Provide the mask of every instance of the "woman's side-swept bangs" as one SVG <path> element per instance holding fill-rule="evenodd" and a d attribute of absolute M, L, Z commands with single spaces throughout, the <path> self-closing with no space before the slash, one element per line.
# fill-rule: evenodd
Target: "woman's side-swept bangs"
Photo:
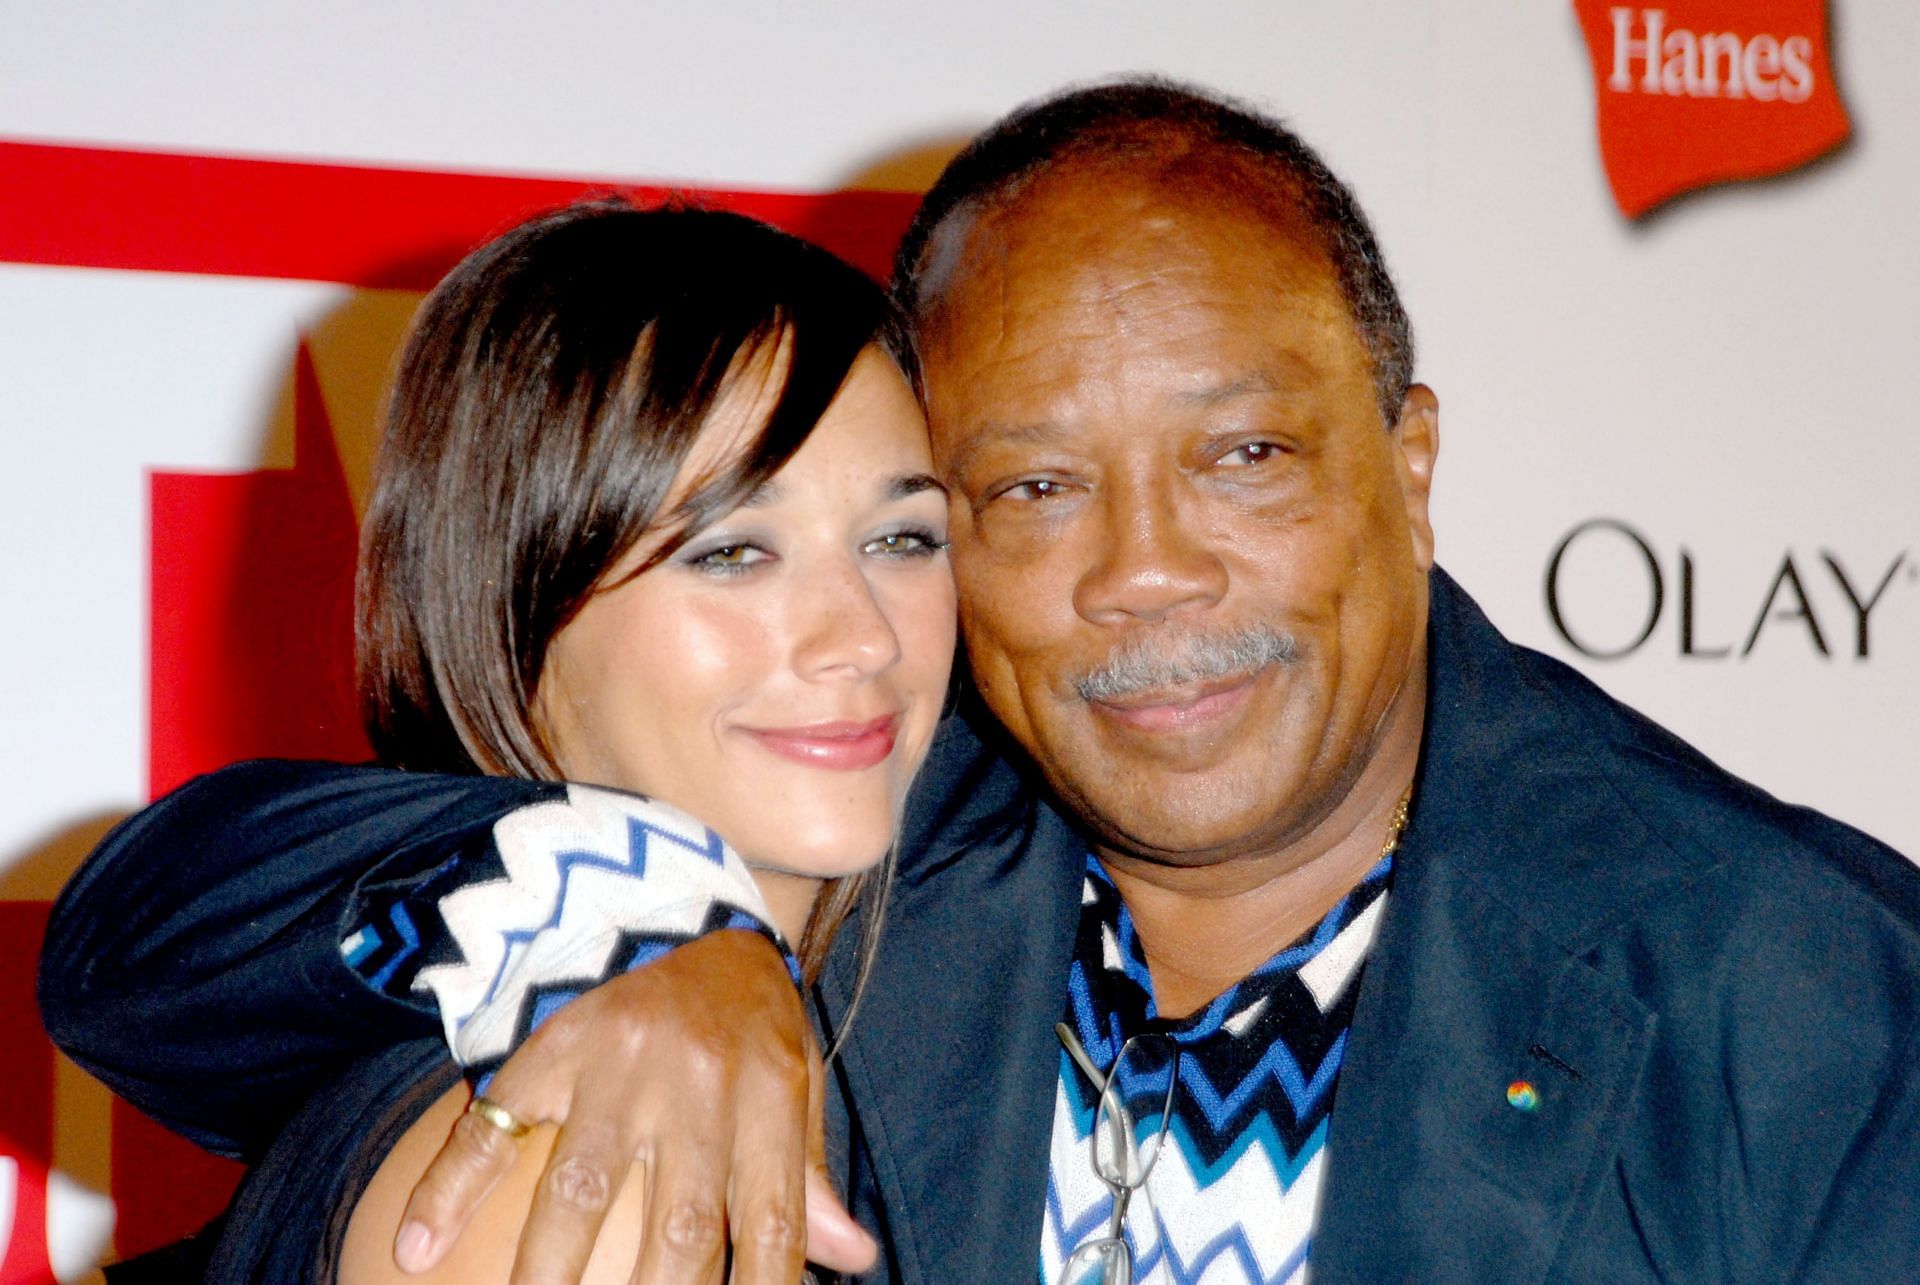
<path fill-rule="evenodd" d="M 551 641 L 645 534 L 664 533 L 647 566 L 669 555 L 699 527 L 738 506 L 792 458 L 834 398 L 861 350 L 878 343 L 897 361 L 899 328 L 882 288 L 827 252 L 743 215 L 678 206 L 642 210 L 616 199 L 572 206 L 525 223 L 466 257 L 425 301 L 398 367 L 361 547 L 357 634 L 362 715 L 379 760 L 409 769 L 557 778 L 557 768 L 532 718 L 533 698 Z M 733 374 L 752 366 L 777 381 L 770 412 L 748 445 L 666 513 L 668 493 Z"/>

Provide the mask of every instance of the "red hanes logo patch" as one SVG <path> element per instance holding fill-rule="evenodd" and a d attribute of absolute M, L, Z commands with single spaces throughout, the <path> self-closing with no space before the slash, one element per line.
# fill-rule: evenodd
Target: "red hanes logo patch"
<path fill-rule="evenodd" d="M 1790 171 L 1831 151 L 1847 138 L 1851 128 L 1831 72 L 1825 0 L 1677 0 L 1662 7 L 1627 6 L 1602 0 L 1573 0 L 1594 64 L 1600 152 L 1617 204 L 1634 219 L 1674 197 L 1714 183 L 1766 177 Z"/>

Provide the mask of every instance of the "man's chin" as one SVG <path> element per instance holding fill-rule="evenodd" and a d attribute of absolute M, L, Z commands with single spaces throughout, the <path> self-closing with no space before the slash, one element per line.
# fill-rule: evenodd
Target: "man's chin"
<path fill-rule="evenodd" d="M 1271 827 L 1271 818 L 1166 815 L 1160 812 L 1115 815 L 1109 811 L 1094 829 L 1103 855 L 1123 856 L 1158 865 L 1195 869 L 1220 865 L 1245 857 L 1257 855 L 1274 845 L 1262 839 Z"/>
<path fill-rule="evenodd" d="M 1269 780 L 1257 783 L 1245 773 L 1219 769 L 1209 772 L 1146 770 L 1136 761 L 1123 768 L 1110 762 L 1103 772 L 1099 766 L 1077 780 L 1055 778 L 1055 791 L 1081 824 L 1106 849 L 1158 863 L 1180 866 L 1205 866 L 1268 850 L 1287 832 L 1287 818 L 1277 814 L 1277 805 L 1294 794 L 1294 783 Z"/>

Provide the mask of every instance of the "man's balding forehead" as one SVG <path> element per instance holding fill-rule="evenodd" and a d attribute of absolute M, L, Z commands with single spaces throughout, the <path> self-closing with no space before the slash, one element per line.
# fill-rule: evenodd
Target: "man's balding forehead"
<path fill-rule="evenodd" d="M 905 315 L 923 324 L 959 273 L 1000 250 L 990 240 L 969 235 L 984 212 L 1023 204 L 1037 183 L 1086 163 L 1108 165 L 1165 183 L 1206 182 L 1220 198 L 1249 202 L 1248 213 L 1303 225 L 1294 231 L 1326 254 L 1373 368 L 1376 399 L 1384 422 L 1391 427 L 1413 378 L 1412 330 L 1367 219 L 1348 188 L 1298 134 L 1247 104 L 1194 86 L 1138 77 L 1070 90 L 1021 107 L 983 133 L 948 165 L 923 202 L 896 255 L 893 289 Z"/>

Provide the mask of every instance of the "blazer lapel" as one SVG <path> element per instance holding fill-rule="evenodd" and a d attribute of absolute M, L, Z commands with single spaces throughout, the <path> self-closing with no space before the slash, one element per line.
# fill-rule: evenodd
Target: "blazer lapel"
<path fill-rule="evenodd" d="M 1059 1050 L 1052 1028 L 1062 1010 L 1086 850 L 1084 840 L 1023 787 L 1011 794 L 1006 763 L 981 759 L 959 767 L 932 762 L 928 772 L 960 773 L 958 814 L 938 817 L 933 845 L 910 824 L 872 978 L 842 1052 L 846 1079 L 886 1211 L 887 1232 L 902 1282 L 1027 1281 L 1037 1271 Z M 835 957 L 826 988 L 830 1015 L 838 1021 L 852 972 L 845 952 Z"/>
<path fill-rule="evenodd" d="M 1507 644 L 1443 573 L 1435 573 L 1428 732 L 1414 815 L 1399 860 L 1385 921 L 1366 972 L 1330 1129 L 1325 1204 L 1313 1252 L 1316 1280 L 1400 1279 L 1417 1264 L 1422 1280 L 1538 1280 L 1550 1273 L 1594 1185 L 1605 1180 L 1620 1117 L 1631 1107 L 1657 1021 L 1625 986 L 1587 965 L 1582 946 L 1628 903 L 1656 892 L 1660 861 L 1635 862 L 1635 850 L 1658 853 L 1660 844 L 1591 774 L 1554 707 L 1531 687 Z"/>
<path fill-rule="evenodd" d="M 1427 736 L 1416 800 L 1375 953 L 1367 965 L 1327 1142 L 1327 1193 L 1313 1252 L 1316 1278 L 1325 1281 L 1402 1277 L 1418 1263 L 1421 1279 L 1532 1281 L 1549 1274 L 1615 1152 L 1616 1123 L 1634 1099 L 1657 1019 L 1626 987 L 1585 962 L 1593 940 L 1637 903 L 1662 892 L 1663 845 L 1595 774 L 1581 739 L 1527 667 L 1539 660 L 1503 639 L 1443 571 L 1432 574 Z"/>
<path fill-rule="evenodd" d="M 1329 1132 L 1327 1191 L 1312 1254 L 1316 1280 L 1534 1280 L 1549 1274 L 1593 1187 L 1606 1178 L 1616 1121 L 1632 1102 L 1657 1020 L 1626 988 L 1583 962 L 1583 943 L 1635 900 L 1660 895 L 1659 842 L 1594 779 L 1552 703 L 1529 682 L 1520 657 L 1444 574 L 1434 572 L 1428 731 L 1417 796 L 1381 932 L 1366 970 Z M 875 974 L 842 1056 L 900 1280 L 932 1283 L 1031 1280 L 1037 1264 L 1058 1053 L 1050 1027 L 1063 1007 L 1085 842 L 956 720 L 936 746 L 925 776 L 938 784 L 911 811 Z M 853 962 L 843 949 L 827 971 L 828 1025 L 843 1021 Z M 1524 1081 L 1534 1091 L 1530 1110 L 1509 1100 L 1508 1086 Z"/>
<path fill-rule="evenodd" d="M 1313 1252 L 1316 1281 L 1398 1280 L 1416 1268 L 1422 1280 L 1535 1281 L 1547 1275 L 1585 1191 L 1604 1176 L 1617 1120 L 1633 1096 L 1652 1034 L 1654 1019 L 1634 1000 L 1496 901 L 1409 861 L 1399 875 L 1367 974 L 1329 1131 L 1327 1189 Z"/>

